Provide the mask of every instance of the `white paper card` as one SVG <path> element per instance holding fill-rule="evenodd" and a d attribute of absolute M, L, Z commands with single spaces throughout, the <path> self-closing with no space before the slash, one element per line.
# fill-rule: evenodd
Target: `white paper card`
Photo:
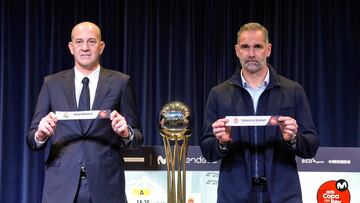
<path fill-rule="evenodd" d="M 266 126 L 271 125 L 269 126 L 279 125 L 278 116 L 226 116 L 226 118 L 230 121 L 226 123 L 226 126 Z"/>
<path fill-rule="evenodd" d="M 58 120 L 75 120 L 94 119 L 103 119 L 110 118 L 110 115 L 111 111 L 109 110 L 91 110 L 89 111 L 55 111 L 55 114 Z"/>

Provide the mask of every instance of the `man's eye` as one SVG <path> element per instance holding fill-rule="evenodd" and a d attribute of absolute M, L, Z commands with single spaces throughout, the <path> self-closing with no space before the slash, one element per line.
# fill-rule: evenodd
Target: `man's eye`
<path fill-rule="evenodd" d="M 95 45 L 96 44 L 96 40 L 89 40 L 88 43 L 90 45 Z"/>
<path fill-rule="evenodd" d="M 80 40 L 78 40 L 74 42 L 76 43 L 74 44 L 82 44 L 84 42 Z"/>
<path fill-rule="evenodd" d="M 240 46 L 242 49 L 246 49 L 250 47 L 247 45 L 242 45 Z"/>

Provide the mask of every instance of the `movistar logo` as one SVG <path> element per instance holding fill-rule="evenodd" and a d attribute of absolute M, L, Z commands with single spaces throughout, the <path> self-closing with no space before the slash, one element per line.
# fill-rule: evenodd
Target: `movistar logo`
<path fill-rule="evenodd" d="M 167 163 L 166 158 L 163 158 L 160 154 L 157 158 L 157 161 L 158 165 L 162 165 L 160 164 L 165 165 Z"/>

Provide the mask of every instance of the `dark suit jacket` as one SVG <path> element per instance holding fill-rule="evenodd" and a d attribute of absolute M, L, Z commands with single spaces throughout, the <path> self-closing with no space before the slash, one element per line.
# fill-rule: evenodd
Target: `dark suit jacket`
<path fill-rule="evenodd" d="M 264 93 L 268 94 L 268 102 L 265 104 L 267 115 L 278 115 L 289 116 L 297 120 L 298 125 L 297 142 L 295 149 L 283 140 L 282 135 L 278 127 L 265 127 L 265 171 L 268 181 L 268 190 L 272 203 L 282 203 L 287 202 L 296 203 L 301 202 L 301 192 L 300 183 L 297 171 L 297 165 L 295 159 L 295 155 L 306 158 L 310 158 L 315 156 L 319 144 L 319 140 L 312 120 L 310 110 L 307 99 L 302 87 L 298 84 L 279 75 L 270 66 L 270 81 Z M 252 187 L 251 174 L 251 159 L 250 152 L 251 142 L 249 141 L 253 135 L 249 133 L 249 127 L 232 127 L 231 131 L 232 137 L 232 142 L 227 150 L 220 149 L 218 142 L 212 132 L 212 123 L 218 119 L 227 116 L 235 115 L 240 116 L 249 115 L 244 103 L 244 95 L 249 93 L 244 89 L 241 78 L 239 69 L 229 80 L 213 88 L 209 95 L 205 115 L 203 134 L 200 143 L 201 150 L 205 158 L 210 161 L 222 160 L 220 171 L 218 189 L 218 203 L 237 203 L 246 202 Z"/>
<path fill-rule="evenodd" d="M 45 77 L 44 82 L 39 95 L 35 112 L 27 137 L 28 146 L 33 150 L 42 150 L 47 146 L 50 152 L 46 157 L 46 168 L 43 195 L 43 202 L 56 203 L 56 202 L 67 203 L 73 203 L 78 186 L 80 170 L 81 165 L 85 165 L 88 179 L 91 198 L 94 203 L 114 202 L 119 203 L 126 202 L 125 189 L 125 183 L 123 161 L 120 151 L 120 147 L 135 147 L 143 144 L 143 138 L 136 108 L 135 96 L 133 88 L 129 80 L 129 76 L 116 71 L 101 68 L 95 97 L 92 109 L 97 110 L 116 110 L 125 117 L 127 124 L 134 130 L 134 140 L 126 146 L 123 140 L 112 130 L 110 119 L 92 120 L 88 123 L 87 129 L 83 132 L 79 120 L 58 121 L 54 136 L 50 137 L 46 144 L 38 148 L 35 146 L 34 136 L 41 118 L 45 116 L 51 111 L 77 111 L 75 95 L 74 76 L 74 69 L 67 70 Z"/>

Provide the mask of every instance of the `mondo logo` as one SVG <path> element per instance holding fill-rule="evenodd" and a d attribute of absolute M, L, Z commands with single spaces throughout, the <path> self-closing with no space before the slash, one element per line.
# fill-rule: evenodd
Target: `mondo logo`
<path fill-rule="evenodd" d="M 348 189 L 348 183 L 345 179 L 341 179 L 336 181 L 334 180 L 328 181 L 322 184 L 318 190 L 317 195 L 317 199 L 318 203 L 350 203 L 350 193 Z"/>

